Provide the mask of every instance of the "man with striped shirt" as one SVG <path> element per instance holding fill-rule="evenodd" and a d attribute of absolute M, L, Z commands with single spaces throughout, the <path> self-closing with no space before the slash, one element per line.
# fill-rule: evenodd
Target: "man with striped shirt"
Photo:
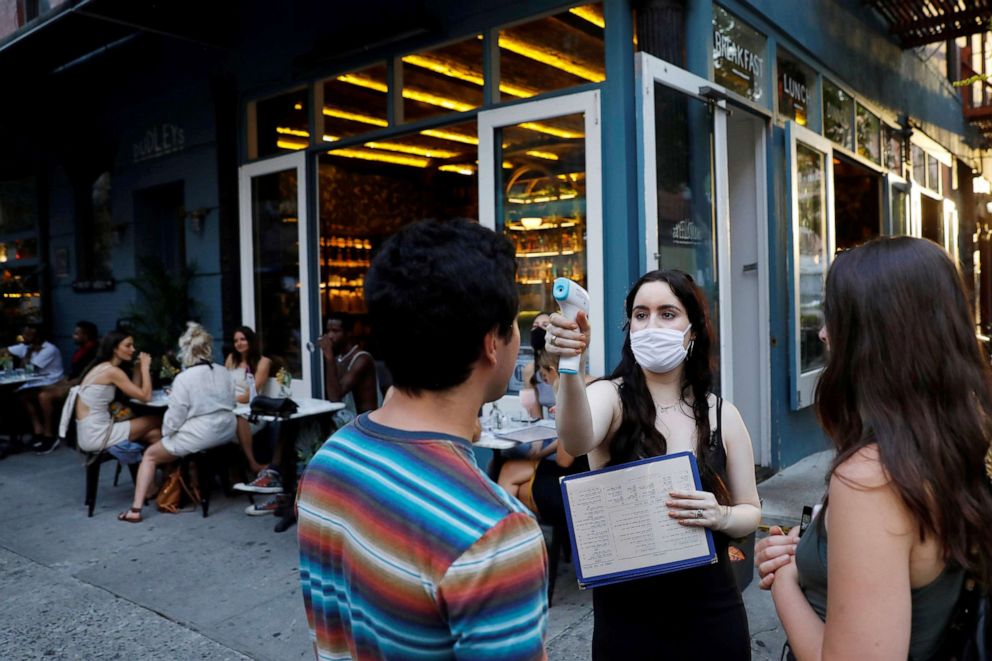
<path fill-rule="evenodd" d="M 475 463 L 470 440 L 478 434 L 478 410 L 504 393 L 519 350 L 514 248 L 506 238 L 467 220 L 409 225 L 384 244 L 365 280 L 366 301 L 378 350 L 393 378 L 394 390 L 381 409 L 363 415 L 333 435 L 311 461 L 301 481 L 298 501 L 301 580 L 308 621 L 318 659 L 543 659 L 547 609 L 547 560 L 542 533 L 529 512 L 488 478 Z"/>

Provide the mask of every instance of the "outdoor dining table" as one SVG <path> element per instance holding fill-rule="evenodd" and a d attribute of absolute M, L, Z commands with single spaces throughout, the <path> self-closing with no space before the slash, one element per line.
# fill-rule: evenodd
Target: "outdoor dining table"
<path fill-rule="evenodd" d="M 345 403 L 305 397 L 292 397 L 298 406 L 298 410 L 287 418 L 268 415 L 259 415 L 252 417 L 250 404 L 240 404 L 234 407 L 233 411 L 238 417 L 258 421 L 279 423 L 278 438 L 276 445 L 278 463 L 285 493 L 294 496 L 297 484 L 297 460 L 295 442 L 302 422 L 313 417 L 322 423 L 321 434 L 323 438 L 329 434 L 332 414 L 345 408 Z M 154 390 L 150 400 L 146 402 L 136 399 L 130 400 L 137 405 L 161 410 L 168 407 L 168 396 L 164 390 Z M 294 507 L 290 505 L 276 513 L 280 518 L 275 527 L 275 532 L 282 532 L 296 522 Z"/>
<path fill-rule="evenodd" d="M 293 503 L 297 485 L 297 458 L 295 441 L 299 433 L 300 426 L 303 421 L 312 418 L 318 420 L 321 425 L 321 437 L 325 438 L 330 432 L 332 425 L 331 414 L 345 408 L 345 403 L 312 398 L 294 397 L 293 401 L 297 403 L 299 409 L 287 418 L 260 415 L 252 418 L 259 421 L 279 422 L 279 437 L 276 444 L 277 450 L 280 454 L 278 463 L 283 482 L 284 493 L 289 494 L 290 502 L 275 513 L 279 520 L 274 528 L 274 532 L 283 532 L 296 522 L 295 507 Z M 246 419 L 251 417 L 250 405 L 242 404 L 234 408 L 235 415 Z"/>

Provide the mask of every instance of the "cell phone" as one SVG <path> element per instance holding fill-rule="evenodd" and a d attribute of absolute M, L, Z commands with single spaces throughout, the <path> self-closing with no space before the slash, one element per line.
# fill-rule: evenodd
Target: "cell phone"
<path fill-rule="evenodd" d="M 812 520 L 813 516 L 813 507 L 808 505 L 803 507 L 802 516 L 801 515 L 799 537 L 802 537 Z"/>

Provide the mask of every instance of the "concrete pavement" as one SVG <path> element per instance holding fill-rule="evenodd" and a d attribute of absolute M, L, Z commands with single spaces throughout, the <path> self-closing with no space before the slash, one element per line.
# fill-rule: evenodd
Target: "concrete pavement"
<path fill-rule="evenodd" d="M 144 524 L 119 523 L 114 516 L 128 506 L 133 487 L 125 470 L 117 487 L 112 486 L 114 464 L 104 464 L 94 518 L 87 518 L 83 504 L 84 470 L 76 453 L 61 447 L 49 456 L 15 455 L 0 462 L 0 493 L 4 494 L 0 526 L 0 659 L 310 659 L 312 655 L 298 583 L 295 532 L 273 533 L 274 517 L 245 517 L 246 496 L 214 495 L 208 519 L 195 512 L 169 516 L 146 507 Z M 578 591 L 571 566 L 561 562 L 558 585 L 549 620 L 548 647 L 551 660 L 588 660 L 592 631 L 591 593 Z M 760 484 L 768 517 L 775 522 L 795 522 L 803 504 L 818 502 L 826 458 L 818 454 Z M 745 593 L 756 659 L 777 659 L 783 639 L 768 595 L 751 586 Z"/>

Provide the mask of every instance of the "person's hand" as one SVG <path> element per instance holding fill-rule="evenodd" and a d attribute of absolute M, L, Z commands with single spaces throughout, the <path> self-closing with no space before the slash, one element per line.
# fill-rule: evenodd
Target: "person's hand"
<path fill-rule="evenodd" d="M 320 336 L 317 340 L 317 344 L 326 358 L 333 358 L 334 354 L 332 342 L 330 336 L 325 334 Z"/>
<path fill-rule="evenodd" d="M 150 369 L 152 359 L 150 355 L 146 352 L 140 352 L 138 357 L 139 367 L 143 370 Z"/>
<path fill-rule="evenodd" d="M 586 314 L 580 310 L 575 321 L 570 320 L 559 313 L 552 313 L 550 323 L 546 330 L 545 350 L 550 354 L 567 357 L 581 354 L 589 344 L 590 338 L 590 325 Z"/>
<path fill-rule="evenodd" d="M 671 491 L 667 503 L 670 517 L 678 520 L 680 524 L 688 526 L 705 527 L 718 531 L 724 529 L 728 523 L 729 513 L 729 507 L 720 505 L 711 492 L 692 490 L 694 491 Z"/>
<path fill-rule="evenodd" d="M 797 565 L 793 556 L 789 556 L 789 561 L 775 571 L 772 586 L 768 589 L 772 590 L 773 595 L 781 589 L 786 587 L 791 584 L 798 585 L 799 581 Z"/>
<path fill-rule="evenodd" d="M 799 526 L 793 527 L 787 536 L 779 526 L 771 526 L 768 536 L 758 542 L 755 548 L 755 565 L 760 576 L 759 587 L 766 590 L 771 589 L 777 575 L 783 568 L 792 563 L 798 543 Z"/>

